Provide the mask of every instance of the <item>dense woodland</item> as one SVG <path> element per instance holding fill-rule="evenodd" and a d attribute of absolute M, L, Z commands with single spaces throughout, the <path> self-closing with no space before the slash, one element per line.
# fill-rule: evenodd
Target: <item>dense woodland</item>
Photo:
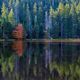
<path fill-rule="evenodd" d="M 47 38 L 51 39 L 54 38 L 80 38 L 80 1 L 78 0 L 0 0 L 0 38 L 11 39 L 9 38 L 14 38 L 12 34 L 13 30 L 16 28 L 19 23 L 21 23 L 23 26 L 23 37 L 26 38 L 34 39 L 34 38 L 38 39 Z"/>

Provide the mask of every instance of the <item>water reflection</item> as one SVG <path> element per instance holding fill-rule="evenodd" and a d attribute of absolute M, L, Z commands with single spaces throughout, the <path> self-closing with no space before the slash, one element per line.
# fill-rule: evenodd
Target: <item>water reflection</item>
<path fill-rule="evenodd" d="M 23 41 L 21 40 L 17 40 L 13 42 L 12 48 L 16 53 L 18 56 L 22 56 L 23 52 Z"/>
<path fill-rule="evenodd" d="M 76 43 L 31 43 L 24 41 L 16 41 L 12 42 L 0 42 L 0 79 L 3 80 L 79 80 L 80 78 L 80 44 Z"/>

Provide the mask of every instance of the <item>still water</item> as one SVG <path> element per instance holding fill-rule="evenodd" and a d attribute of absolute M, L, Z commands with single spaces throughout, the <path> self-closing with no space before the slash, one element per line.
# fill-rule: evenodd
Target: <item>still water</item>
<path fill-rule="evenodd" d="M 80 80 L 80 43 L 41 43 L 43 42 L 39 43 L 35 42 L 35 43 L 28 42 L 19 40 L 20 41 L 16 41 L 12 42 L 8 41 L 0 42 L 0 80 Z"/>

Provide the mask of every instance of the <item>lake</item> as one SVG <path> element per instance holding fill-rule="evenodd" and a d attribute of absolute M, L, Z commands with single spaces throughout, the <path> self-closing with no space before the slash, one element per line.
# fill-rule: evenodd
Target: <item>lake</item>
<path fill-rule="evenodd" d="M 16 40 L 14 41 L 4 41 L 0 42 L 0 80 L 80 80 L 80 43 L 73 43 L 61 42 L 63 43 L 59 42 L 46 42 L 48 43 L 40 42 L 29 42 L 20 40 Z"/>

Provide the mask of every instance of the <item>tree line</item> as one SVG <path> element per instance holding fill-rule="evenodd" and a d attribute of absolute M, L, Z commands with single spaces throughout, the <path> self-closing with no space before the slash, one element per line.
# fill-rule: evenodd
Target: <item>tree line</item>
<path fill-rule="evenodd" d="M 2 5 L 0 3 L 1 8 L 0 13 L 1 11 L 0 16 L 0 38 L 4 38 L 8 39 L 9 38 L 13 38 L 12 34 L 11 36 L 13 30 L 15 29 L 16 25 L 18 25 L 20 22 L 23 26 L 24 32 L 24 38 L 38 38 L 36 39 L 47 38 L 51 39 L 54 38 L 79 38 L 80 36 L 80 1 L 78 0 L 59 0 L 61 1 L 55 0 L 39 0 L 41 1 L 35 0 L 6 0 L 6 1 L 4 0 L 2 3 Z"/>

